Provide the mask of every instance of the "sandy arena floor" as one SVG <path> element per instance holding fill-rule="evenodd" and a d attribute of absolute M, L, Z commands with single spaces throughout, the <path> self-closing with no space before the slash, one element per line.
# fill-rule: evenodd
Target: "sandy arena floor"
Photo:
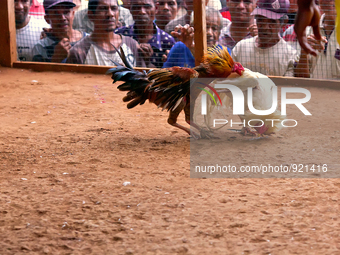
<path fill-rule="evenodd" d="M 25 70 L 0 68 L 0 254 L 241 254 L 340 254 L 340 183 L 339 179 L 190 179 L 190 141 L 185 133 L 167 125 L 167 112 L 160 112 L 154 105 L 148 104 L 128 111 L 121 99 L 124 94 L 111 85 L 111 77 L 102 75 L 58 73 L 38 73 Z M 339 115 L 340 91 L 328 89 L 311 88 L 312 99 L 306 107 L 313 113 L 313 119 L 302 118 L 298 110 L 292 111 L 293 116 L 302 119 L 297 128 L 284 130 L 272 138 L 251 141 L 235 132 L 227 147 L 225 157 L 231 162 L 241 164 L 256 164 L 262 162 L 275 164 L 292 163 L 315 164 L 328 164 L 334 168 L 338 167 L 340 146 Z M 125 187 L 123 182 L 131 182 Z"/>

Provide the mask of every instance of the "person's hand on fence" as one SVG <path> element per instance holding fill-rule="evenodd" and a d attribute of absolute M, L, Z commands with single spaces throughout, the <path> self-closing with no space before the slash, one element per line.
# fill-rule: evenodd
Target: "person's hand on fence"
<path fill-rule="evenodd" d="M 182 42 L 192 51 L 194 47 L 194 28 L 187 24 L 185 26 L 177 25 L 174 30 L 174 31 L 171 32 L 171 34 L 177 41 L 181 41 Z"/>
<path fill-rule="evenodd" d="M 307 41 L 309 45 L 313 48 L 313 50 L 319 51 L 320 52 L 324 50 L 325 46 L 325 45 L 327 42 L 327 41 L 326 37 L 321 37 L 321 40 L 319 40 L 314 36 L 316 35 L 312 34 L 311 35 L 307 37 Z"/>
<path fill-rule="evenodd" d="M 317 53 L 308 43 L 305 30 L 307 26 L 312 26 L 313 30 L 316 40 L 321 40 L 321 36 L 319 24 L 320 18 L 321 16 L 319 8 L 316 4 L 314 0 L 298 0 L 298 10 L 297 15 L 295 21 L 294 30 L 296 34 L 301 47 L 304 50 L 309 54 L 315 55 L 316 57 Z"/>
<path fill-rule="evenodd" d="M 162 61 L 165 62 L 167 61 L 167 57 L 170 51 L 171 50 L 167 50 L 166 49 L 165 54 L 162 55 Z"/>
<path fill-rule="evenodd" d="M 46 38 L 48 33 L 50 33 L 52 30 L 52 28 L 43 28 L 43 30 L 40 35 L 40 40 Z"/>
<path fill-rule="evenodd" d="M 66 57 L 67 59 L 68 53 L 71 48 L 72 47 L 68 38 L 64 38 L 55 46 L 54 53 L 52 57 L 52 62 L 62 62 Z"/>
<path fill-rule="evenodd" d="M 151 57 L 154 53 L 151 45 L 147 43 L 140 43 L 139 46 L 138 50 L 140 51 L 141 55 L 146 63 L 147 64 L 151 63 L 150 62 L 150 59 Z"/>
<path fill-rule="evenodd" d="M 251 36 L 253 37 L 258 35 L 258 29 L 256 24 L 253 24 L 249 26 L 248 29 Z"/>

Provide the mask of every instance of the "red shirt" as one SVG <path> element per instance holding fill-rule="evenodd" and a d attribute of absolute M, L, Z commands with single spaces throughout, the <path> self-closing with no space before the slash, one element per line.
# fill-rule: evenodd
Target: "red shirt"
<path fill-rule="evenodd" d="M 43 5 L 43 0 L 33 0 L 29 13 L 30 15 L 35 16 L 44 16 L 45 14 L 44 8 Z"/>

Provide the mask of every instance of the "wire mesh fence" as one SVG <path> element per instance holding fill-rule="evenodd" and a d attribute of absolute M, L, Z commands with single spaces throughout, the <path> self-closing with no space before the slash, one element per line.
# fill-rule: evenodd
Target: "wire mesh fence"
<path fill-rule="evenodd" d="M 122 48 L 128 61 L 133 67 L 145 67 L 158 68 L 176 66 L 195 67 L 194 16 L 195 5 L 193 0 L 43 0 L 15 0 L 16 33 L 17 41 L 18 60 L 23 61 L 66 63 L 111 66 L 122 62 L 116 49 Z M 227 0 L 206 0 L 206 31 L 207 46 L 220 45 L 227 47 L 230 54 L 235 62 L 239 62 L 245 67 L 266 75 L 300 77 L 319 79 L 340 79 L 340 48 L 336 40 L 335 22 L 336 16 L 334 0 L 319 0 L 318 2 L 322 15 L 320 26 L 323 39 L 316 41 L 311 28 L 306 29 L 308 41 L 318 52 L 317 58 L 307 54 L 299 47 L 294 30 L 294 22 L 297 10 L 296 0 Z"/>

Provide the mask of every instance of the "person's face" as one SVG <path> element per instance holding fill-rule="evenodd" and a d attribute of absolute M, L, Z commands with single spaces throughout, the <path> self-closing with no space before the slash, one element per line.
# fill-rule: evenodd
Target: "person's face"
<path fill-rule="evenodd" d="M 207 42 L 207 46 L 210 47 L 216 44 L 219 38 L 220 34 L 220 26 L 221 28 L 220 19 L 216 16 L 211 16 L 213 17 L 207 16 L 206 19 L 206 26 Z"/>
<path fill-rule="evenodd" d="M 156 10 L 155 5 L 153 0 L 132 0 L 131 3 L 131 13 L 135 22 L 136 25 L 148 25 L 152 24 L 154 19 L 155 19 L 155 12 Z"/>
<path fill-rule="evenodd" d="M 15 0 L 15 20 L 17 24 L 21 24 L 25 22 L 27 18 L 31 5 L 31 0 Z"/>
<path fill-rule="evenodd" d="M 279 33 L 281 27 L 280 22 L 279 20 L 270 19 L 263 16 L 257 15 L 256 16 L 256 22 L 258 29 L 258 35 L 262 42 L 263 41 L 269 41 L 277 39 L 279 37 L 278 33 Z"/>
<path fill-rule="evenodd" d="M 159 0 L 158 2 L 157 0 L 156 9 L 157 7 L 156 16 L 157 20 L 159 20 L 166 21 L 167 23 L 175 18 L 177 13 L 177 4 L 176 0 Z"/>
<path fill-rule="evenodd" d="M 95 28 L 96 29 L 108 32 L 112 32 L 117 27 L 117 23 L 119 18 L 119 10 L 117 2 L 117 0 L 100 0 L 97 7 L 95 12 L 90 12 L 89 10 L 89 17 L 94 24 Z"/>
<path fill-rule="evenodd" d="M 229 11 L 231 16 L 231 20 L 232 22 L 237 24 L 242 25 L 241 23 L 246 24 L 248 25 L 251 19 L 252 18 L 250 14 L 251 14 L 255 7 L 254 1 L 252 0 L 229 0 L 228 4 Z"/>
<path fill-rule="evenodd" d="M 45 20 L 50 24 L 53 31 L 58 34 L 66 34 L 72 27 L 74 17 L 74 13 L 73 8 L 68 5 L 63 4 L 59 4 L 49 9 L 48 10 L 45 15 Z"/>

